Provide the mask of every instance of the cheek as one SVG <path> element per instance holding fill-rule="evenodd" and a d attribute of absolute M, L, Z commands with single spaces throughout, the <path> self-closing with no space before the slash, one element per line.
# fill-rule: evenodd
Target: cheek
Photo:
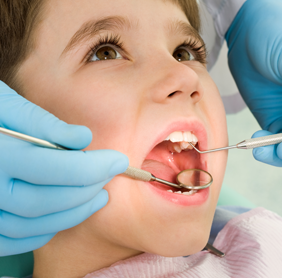
<path fill-rule="evenodd" d="M 112 143 L 112 148 L 116 149 L 115 145 L 121 145 L 122 141 L 118 138 L 123 136 L 134 122 L 134 111 L 137 111 L 133 98 L 129 98 L 134 94 L 125 86 L 118 86 L 113 82 L 101 82 L 96 78 L 90 81 L 79 75 L 69 79 L 55 80 L 46 91 L 47 85 L 41 93 L 44 97 L 35 98 L 31 100 L 60 119 L 70 124 L 83 125 L 90 128 L 95 139 L 92 144 L 88 149 L 95 148 L 93 149 L 110 148 L 108 142 Z"/>
<path fill-rule="evenodd" d="M 228 139 L 227 128 L 226 115 L 222 100 L 217 88 L 210 76 L 206 76 L 203 78 L 204 82 L 203 84 L 205 90 L 203 100 L 203 104 L 204 106 L 203 111 L 206 111 L 206 114 L 209 128 L 209 147 L 210 149 L 223 147 L 228 146 Z M 225 170 L 227 162 L 228 151 L 218 151 L 220 152 L 208 153 L 207 155 L 210 162 L 209 171 L 213 177 L 214 181 L 212 187 L 212 194 L 213 202 L 217 203 L 220 191 L 221 186 L 223 181 Z"/>
<path fill-rule="evenodd" d="M 208 124 L 210 127 L 210 135 L 212 148 L 227 146 L 228 142 L 226 115 L 222 99 L 216 86 L 212 79 L 208 75 L 208 78 L 205 78 L 204 85 L 205 90 L 204 94 L 203 103 L 204 106 L 203 111 L 206 111 L 207 118 Z"/>

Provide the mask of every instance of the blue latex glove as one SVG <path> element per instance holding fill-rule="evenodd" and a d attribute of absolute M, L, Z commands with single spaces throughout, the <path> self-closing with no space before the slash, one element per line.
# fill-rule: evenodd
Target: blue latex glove
<path fill-rule="evenodd" d="M 88 146 L 92 139 L 91 131 L 86 127 L 66 124 L 51 114 L 23 98 L 0 81 L 0 126 L 29 135 L 53 142 L 74 150 L 70 151 L 63 151 L 38 147 L 32 144 L 0 134 L 0 256 L 4 256 L 21 253 L 36 249 L 47 243 L 57 232 L 74 226 L 82 222 L 92 214 L 106 205 L 108 198 L 107 192 L 102 188 L 114 176 L 125 171 L 128 165 L 128 157 L 114 150 L 78 151 Z"/>
<path fill-rule="evenodd" d="M 257 133 L 253 136 L 255 137 L 282 132 L 282 0 L 247 0 L 236 16 L 226 35 L 226 38 L 229 49 L 229 66 L 241 94 L 250 109 L 263 129 L 268 131 Z M 260 161 L 273 165 L 282 167 L 282 147 L 280 143 L 278 147 L 272 146 L 255 149 L 253 153 L 255 158 Z"/>

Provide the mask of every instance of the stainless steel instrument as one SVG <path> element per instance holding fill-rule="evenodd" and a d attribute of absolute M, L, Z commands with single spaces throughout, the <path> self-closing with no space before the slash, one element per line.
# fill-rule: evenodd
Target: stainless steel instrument
<path fill-rule="evenodd" d="M 238 149 L 251 149 L 265 146 L 277 144 L 282 142 L 282 133 L 278 133 L 280 134 L 277 134 L 266 136 L 256 138 L 248 139 L 245 140 L 235 145 L 227 146 L 228 147 L 219 148 L 203 151 L 198 150 L 193 144 L 189 142 L 189 143 L 197 152 L 202 154 L 207 153 L 225 150 L 237 148 Z"/>

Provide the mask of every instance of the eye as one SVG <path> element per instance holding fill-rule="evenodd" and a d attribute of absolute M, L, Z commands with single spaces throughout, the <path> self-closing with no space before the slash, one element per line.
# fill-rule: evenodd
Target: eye
<path fill-rule="evenodd" d="M 102 46 L 95 51 L 93 55 L 93 58 L 90 59 L 90 61 L 110 60 L 111 59 L 121 59 L 122 57 L 119 52 L 116 51 L 113 47 L 109 46 Z"/>
<path fill-rule="evenodd" d="M 178 49 L 174 51 L 173 56 L 176 60 L 180 62 L 187 61 L 195 60 L 195 58 L 187 49 L 183 48 L 178 48 Z"/>

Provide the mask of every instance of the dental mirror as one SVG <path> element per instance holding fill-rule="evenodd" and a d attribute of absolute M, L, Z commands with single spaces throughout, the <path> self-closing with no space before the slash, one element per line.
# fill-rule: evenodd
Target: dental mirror
<path fill-rule="evenodd" d="M 212 184 L 213 180 L 211 174 L 203 170 L 197 169 L 188 169 L 180 172 L 177 176 L 177 183 L 182 187 L 187 189 L 191 189 L 196 190 L 203 189 L 208 187 Z"/>
<path fill-rule="evenodd" d="M 204 189 L 208 187 L 212 184 L 213 180 L 211 174 L 206 171 L 198 169 L 188 169 L 180 172 L 177 176 L 176 181 L 177 179 L 177 184 L 158 178 L 151 174 L 150 172 L 129 166 L 123 174 L 124 174 L 134 179 L 150 182 L 148 181 L 154 181 L 176 188 L 183 188 L 191 190 L 199 190 Z"/>

